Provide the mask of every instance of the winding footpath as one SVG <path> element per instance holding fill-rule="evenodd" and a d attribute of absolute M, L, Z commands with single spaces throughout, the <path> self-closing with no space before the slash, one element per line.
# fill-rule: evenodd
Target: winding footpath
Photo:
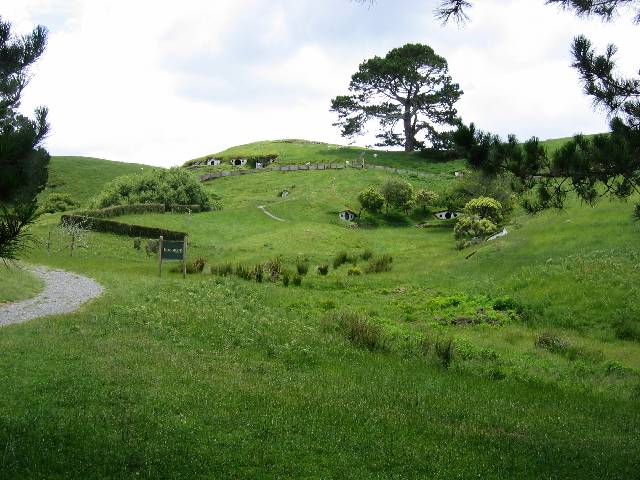
<path fill-rule="evenodd" d="M 287 221 L 283 219 L 274 215 L 268 211 L 267 211 L 265 206 L 260 205 L 258 208 L 263 211 L 266 215 L 273 219 L 277 221 L 283 222 Z"/>
<path fill-rule="evenodd" d="M 74 312 L 85 303 L 101 295 L 104 290 L 102 286 L 93 279 L 61 270 L 50 269 L 42 266 L 28 267 L 26 269 L 41 279 L 45 285 L 44 290 L 33 298 L 4 305 L 0 305 L 0 327 L 12 324 L 21 323 L 37 318 Z"/>

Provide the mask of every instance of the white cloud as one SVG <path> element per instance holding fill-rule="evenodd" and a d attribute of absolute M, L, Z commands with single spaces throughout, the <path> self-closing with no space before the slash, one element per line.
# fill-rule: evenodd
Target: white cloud
<path fill-rule="evenodd" d="M 466 92 L 458 107 L 464 119 L 504 135 L 512 131 L 522 137 L 537 135 L 543 138 L 603 130 L 607 126 L 603 116 L 592 111 L 589 100 L 581 93 L 576 74 L 570 67 L 569 45 L 574 34 L 585 33 L 602 49 L 609 41 L 619 44 L 621 65 L 630 75 L 637 70 L 634 48 L 639 28 L 623 20 L 610 24 L 582 20 L 544 4 L 543 0 L 478 0 L 472 12 L 472 22 L 463 30 L 451 25 L 442 28 L 432 17 L 433 0 L 380 0 L 370 9 L 345 0 L 186 0 L 178 6 L 174 1 L 130 0 L 4 0 L 2 15 L 24 33 L 40 22 L 51 29 L 49 47 L 33 72 L 35 77 L 26 92 L 23 107 L 27 111 L 40 104 L 48 105 L 53 130 L 47 145 L 52 154 L 76 154 L 163 165 L 170 165 L 233 145 L 267 138 L 298 137 L 340 142 L 337 129 L 330 125 L 335 119 L 328 110 L 331 97 L 347 90 L 350 75 L 364 59 L 409 42 L 427 43 L 448 59 L 452 74 Z M 358 143 L 372 143 L 371 136 Z"/>

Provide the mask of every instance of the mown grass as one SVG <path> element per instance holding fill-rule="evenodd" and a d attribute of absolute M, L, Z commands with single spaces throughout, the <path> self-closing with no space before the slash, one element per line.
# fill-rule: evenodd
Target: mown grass
<path fill-rule="evenodd" d="M 421 218 L 384 217 L 365 228 L 353 228 L 337 218 L 341 208 L 355 206 L 357 191 L 384 183 L 390 173 L 357 171 L 277 172 L 216 180 L 207 184 L 208 192 L 223 200 L 224 210 L 204 213 L 127 216 L 120 220 L 189 231 L 191 258 L 204 257 L 221 272 L 278 258 L 293 276 L 300 262 L 309 265 L 299 287 L 265 279 L 260 282 L 205 272 L 182 277 L 166 270 L 160 280 L 155 259 L 133 249 L 133 239 L 94 233 L 73 258 L 61 248 L 32 250 L 29 260 L 92 275 L 106 286 L 106 294 L 77 313 L 4 328 L 0 337 L 0 473 L 7 478 L 509 478 L 633 478 L 640 466 L 640 411 L 640 344 L 632 336 L 640 312 L 639 225 L 631 219 L 632 204 L 603 202 L 593 209 L 572 201 L 564 213 L 547 212 L 533 218 L 517 213 L 505 238 L 478 248 L 474 256 L 456 250 L 451 229 L 415 229 Z M 454 178 L 445 173 L 425 179 L 406 177 L 418 187 L 441 192 Z M 392 255 L 391 270 L 366 274 L 369 260 Z M 58 215 L 43 217 L 33 232 L 42 237 L 57 224 Z M 352 261 L 335 269 L 332 262 L 343 250 Z M 261 204 L 286 222 L 276 222 L 256 207 Z M 555 343 L 538 340 L 546 333 L 560 348 L 542 348 Z M 292 193 L 285 200 L 276 195 L 285 187 Z M 316 273 L 319 265 L 328 265 L 327 276 Z M 351 267 L 360 268 L 362 275 L 348 275 Z"/>
<path fill-rule="evenodd" d="M 23 268 L 13 264 L 4 264 L 0 261 L 0 303 L 13 302 L 33 297 L 43 288 L 43 284 L 41 280 Z"/>

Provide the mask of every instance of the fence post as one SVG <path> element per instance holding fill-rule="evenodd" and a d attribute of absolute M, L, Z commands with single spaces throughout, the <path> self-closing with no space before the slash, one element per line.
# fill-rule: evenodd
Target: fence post
<path fill-rule="evenodd" d="M 163 240 L 163 236 L 160 236 L 159 239 L 159 248 L 158 252 L 159 256 L 159 277 L 161 277 L 162 269 L 162 252 Z"/>

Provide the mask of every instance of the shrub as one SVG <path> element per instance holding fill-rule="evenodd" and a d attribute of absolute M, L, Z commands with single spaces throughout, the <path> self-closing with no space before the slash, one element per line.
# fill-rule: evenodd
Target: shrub
<path fill-rule="evenodd" d="M 141 250 L 141 247 L 142 241 L 140 237 L 136 237 L 133 241 L 133 248 L 136 250 Z"/>
<path fill-rule="evenodd" d="M 151 256 L 153 254 L 157 254 L 159 250 L 159 240 L 151 239 L 147 241 L 145 248 L 145 250 L 147 256 Z"/>
<path fill-rule="evenodd" d="M 202 273 L 207 262 L 207 259 L 203 257 L 198 257 L 192 262 L 193 266 L 197 273 Z"/>
<path fill-rule="evenodd" d="M 623 340 L 640 341 L 640 325 L 632 320 L 628 315 L 623 315 L 615 324 L 615 334 L 616 338 Z"/>
<path fill-rule="evenodd" d="M 292 282 L 294 286 L 301 286 L 303 277 L 299 274 L 295 274 L 292 279 Z"/>
<path fill-rule="evenodd" d="M 350 258 L 347 252 L 343 251 L 341 251 L 334 257 L 333 264 L 333 268 L 335 269 L 339 267 L 344 264 L 349 263 Z"/>
<path fill-rule="evenodd" d="M 282 279 L 283 285 L 284 287 L 288 287 L 290 282 L 290 276 L 289 272 L 284 272 L 282 275 Z"/>
<path fill-rule="evenodd" d="M 379 325 L 373 323 L 366 317 L 360 314 L 349 312 L 342 312 L 337 315 L 338 325 L 340 329 L 350 342 L 357 346 L 365 348 L 372 351 L 377 350 L 386 350 L 386 343 L 382 335 L 382 331 Z"/>
<path fill-rule="evenodd" d="M 496 233 L 498 229 L 497 225 L 490 220 L 485 218 L 477 218 L 465 215 L 459 218 L 454 227 L 454 234 L 456 239 L 475 238 L 485 238 Z"/>
<path fill-rule="evenodd" d="M 453 338 L 448 338 L 446 339 L 439 339 L 435 342 L 434 349 L 437 357 L 445 368 L 449 367 L 453 359 Z"/>
<path fill-rule="evenodd" d="M 414 194 L 413 187 L 410 183 L 402 180 L 389 180 L 381 187 L 381 193 L 385 200 L 387 207 L 396 208 L 406 211 L 410 209 Z"/>
<path fill-rule="evenodd" d="M 434 205 L 437 201 L 439 197 L 437 193 L 431 191 L 427 191 L 422 189 L 417 192 L 415 196 L 415 204 L 419 207 L 424 211 L 426 211 L 427 207 Z"/>
<path fill-rule="evenodd" d="M 232 264 L 228 262 L 223 263 L 214 265 L 211 266 L 211 273 L 216 275 L 223 276 L 227 276 L 234 273 L 234 268 Z"/>
<path fill-rule="evenodd" d="M 348 275 L 351 276 L 358 276 L 362 274 L 362 272 L 360 268 L 356 267 L 351 267 L 347 272 Z"/>
<path fill-rule="evenodd" d="M 538 335 L 534 343 L 538 348 L 542 348 L 547 350 L 553 353 L 562 354 L 566 352 L 569 347 L 568 341 L 550 332 L 544 332 Z"/>
<path fill-rule="evenodd" d="M 329 265 L 327 264 L 322 264 L 317 267 L 318 274 L 325 276 L 328 274 L 329 270 Z"/>
<path fill-rule="evenodd" d="M 51 213 L 62 212 L 67 211 L 79 206 L 79 202 L 75 201 L 70 194 L 58 193 L 53 193 L 48 196 L 40 206 L 40 210 L 45 213 Z"/>
<path fill-rule="evenodd" d="M 515 198 L 509 177 L 504 176 L 498 177 L 493 177 L 477 172 L 471 172 L 466 174 L 462 180 L 456 182 L 453 188 L 449 190 L 437 200 L 438 205 L 450 211 L 460 211 L 466 203 L 475 198 L 482 197 L 490 197 L 500 202 L 502 208 L 501 212 L 503 219 L 507 219 L 511 215 L 516 205 Z"/>
<path fill-rule="evenodd" d="M 309 264 L 307 259 L 302 259 L 298 258 L 296 262 L 296 269 L 299 275 L 306 275 L 308 272 L 309 268 Z"/>
<path fill-rule="evenodd" d="M 197 205 L 206 209 L 209 205 L 209 199 L 204 189 L 198 180 L 188 172 L 179 168 L 172 168 L 167 170 L 152 170 L 141 174 L 122 176 L 108 183 L 103 190 L 92 202 L 92 208 L 102 208 L 119 205 L 161 203 L 166 206 L 175 205 Z"/>
<path fill-rule="evenodd" d="M 361 255 L 360 258 L 364 260 L 370 260 L 374 255 L 374 253 L 369 249 L 365 249 Z"/>
<path fill-rule="evenodd" d="M 132 204 L 130 205 L 120 205 L 108 207 L 100 209 L 77 212 L 77 215 L 79 215 L 96 218 L 111 218 L 126 215 L 130 215 L 150 213 L 165 213 L 167 209 L 164 204 Z"/>
<path fill-rule="evenodd" d="M 381 194 L 372 188 L 363 191 L 358 194 L 358 200 L 363 210 L 367 211 L 371 213 L 376 213 L 380 212 L 384 204 L 385 199 Z"/>
<path fill-rule="evenodd" d="M 264 263 L 264 271 L 270 278 L 273 281 L 277 280 L 280 276 L 283 270 L 283 262 L 281 257 L 276 257 L 269 260 Z"/>
<path fill-rule="evenodd" d="M 464 206 L 464 213 L 471 217 L 477 217 L 481 219 L 486 219 L 497 225 L 499 225 L 503 221 L 502 206 L 500 202 L 490 197 L 479 197 L 471 200 Z"/>
<path fill-rule="evenodd" d="M 376 273 L 387 272 L 391 270 L 391 265 L 393 261 L 393 257 L 387 254 L 386 254 L 378 258 L 371 259 L 365 270 L 366 273 Z"/>
<path fill-rule="evenodd" d="M 252 272 L 245 266 L 241 264 L 237 264 L 235 268 L 235 275 L 242 279 L 246 280 L 250 280 L 252 277 Z"/>

